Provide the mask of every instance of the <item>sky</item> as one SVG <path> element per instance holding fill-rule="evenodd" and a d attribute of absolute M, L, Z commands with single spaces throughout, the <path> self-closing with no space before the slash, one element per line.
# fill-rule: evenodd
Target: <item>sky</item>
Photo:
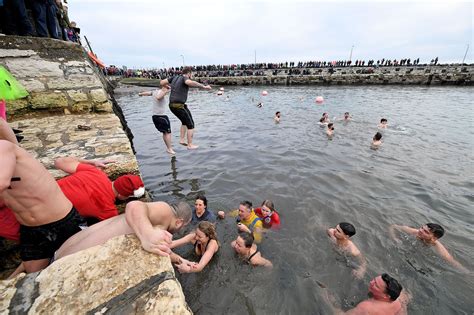
<path fill-rule="evenodd" d="M 87 36 L 93 50 L 106 65 L 126 66 L 130 68 L 159 68 L 186 65 L 234 64 L 261 62 L 274 62 L 319 60 L 326 61 L 350 59 L 352 50 L 352 60 L 419 58 L 421 63 L 428 62 L 437 56 L 442 63 L 461 62 L 469 45 L 466 62 L 473 63 L 473 5 L 471 1 L 467 2 L 452 0 L 438 1 L 334 1 L 328 2 L 304 0 L 262 0 L 258 1 L 240 0 L 159 1 L 155 0 L 69 0 L 69 18 L 81 28 L 81 37 Z"/>

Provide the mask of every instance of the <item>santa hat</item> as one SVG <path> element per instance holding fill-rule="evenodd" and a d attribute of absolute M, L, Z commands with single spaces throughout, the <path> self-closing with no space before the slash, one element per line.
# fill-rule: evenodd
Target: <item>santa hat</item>
<path fill-rule="evenodd" d="M 113 184 L 116 191 L 121 195 L 127 197 L 131 197 L 133 196 L 139 198 L 145 193 L 144 184 L 139 176 L 135 175 L 128 174 L 119 177 L 115 180 Z"/>

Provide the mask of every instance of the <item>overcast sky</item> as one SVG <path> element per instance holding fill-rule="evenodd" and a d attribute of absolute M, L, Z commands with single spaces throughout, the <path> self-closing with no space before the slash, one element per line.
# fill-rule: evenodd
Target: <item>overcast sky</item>
<path fill-rule="evenodd" d="M 352 59 L 381 59 L 420 58 L 420 62 L 428 62 L 438 55 L 440 62 L 461 62 L 469 43 L 469 51 L 466 60 L 472 63 L 473 3 L 448 0 L 441 2 L 351 2 L 292 1 L 202 0 L 198 1 L 106 0 L 69 0 L 69 16 L 81 29 L 81 35 L 88 37 L 94 51 L 102 61 L 108 65 L 135 67 L 160 67 L 181 66 L 184 58 L 185 65 L 254 63 L 255 55 L 257 62 L 269 62 L 348 59 L 353 45 Z"/>

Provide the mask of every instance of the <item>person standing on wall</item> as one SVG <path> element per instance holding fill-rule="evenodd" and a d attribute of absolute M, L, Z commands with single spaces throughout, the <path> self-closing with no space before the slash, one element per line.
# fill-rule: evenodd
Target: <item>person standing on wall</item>
<path fill-rule="evenodd" d="M 211 90 L 212 88 L 208 85 L 204 85 L 198 82 L 192 80 L 192 71 L 191 67 L 184 67 L 182 73 L 160 81 L 160 85 L 164 86 L 169 84 L 171 86 L 170 101 L 169 107 L 172 113 L 181 121 L 182 125 L 180 131 L 180 144 L 187 146 L 188 149 L 196 149 L 199 147 L 192 143 L 194 131 L 194 122 L 191 113 L 186 104 L 189 87 L 195 87 L 202 88 L 206 90 Z"/>

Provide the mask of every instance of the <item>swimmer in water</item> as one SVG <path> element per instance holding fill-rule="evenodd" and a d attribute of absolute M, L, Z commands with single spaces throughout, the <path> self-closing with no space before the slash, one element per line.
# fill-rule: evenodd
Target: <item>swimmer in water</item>
<path fill-rule="evenodd" d="M 349 112 L 345 112 L 344 115 L 344 121 L 350 121 L 352 117 L 350 116 Z"/>
<path fill-rule="evenodd" d="M 253 235 L 251 233 L 240 231 L 236 240 L 232 241 L 231 246 L 235 251 L 244 261 L 253 266 L 262 266 L 272 268 L 273 266 L 271 262 L 267 259 L 263 258 L 254 241 Z"/>
<path fill-rule="evenodd" d="M 395 234 L 395 230 L 401 231 L 414 236 L 425 244 L 429 246 L 433 246 L 438 255 L 439 255 L 449 263 L 460 270 L 464 272 L 468 272 L 468 270 L 457 261 L 452 256 L 447 250 L 438 240 L 444 235 L 444 228 L 438 224 L 432 223 L 428 223 L 417 229 L 406 226 L 395 225 L 391 225 L 389 229 L 390 235 L 394 240 L 398 240 Z"/>
<path fill-rule="evenodd" d="M 378 128 L 385 129 L 388 127 L 388 123 L 387 119 L 383 118 L 380 121 L 379 125 L 378 123 Z"/>
<path fill-rule="evenodd" d="M 377 148 L 375 147 L 379 147 L 382 143 L 382 134 L 379 132 L 377 132 L 374 136 L 372 140 L 372 147 Z"/>
<path fill-rule="evenodd" d="M 368 289 L 371 297 L 370 298 L 359 303 L 356 307 L 345 312 L 334 305 L 334 297 L 330 296 L 328 291 L 326 290 L 323 296 L 324 298 L 332 309 L 334 314 L 364 314 L 397 315 L 406 315 L 407 313 L 406 307 L 412 297 L 406 291 L 402 291 L 403 289 L 399 282 L 388 274 L 384 273 L 370 281 Z"/>
<path fill-rule="evenodd" d="M 280 121 L 281 114 L 278 110 L 275 114 L 275 115 L 274 119 L 275 123 L 279 123 Z"/>
<path fill-rule="evenodd" d="M 360 265 L 357 269 L 353 270 L 353 274 L 357 279 L 361 279 L 364 275 L 366 271 L 367 264 L 365 259 L 357 247 L 350 239 L 356 232 L 355 228 L 352 224 L 344 222 L 340 222 L 335 228 L 331 228 L 326 231 L 332 241 L 335 243 L 338 248 L 347 253 L 355 257 L 360 261 Z"/>
<path fill-rule="evenodd" d="M 258 108 L 262 108 L 263 107 L 263 103 L 261 102 L 260 101 L 257 105 Z"/>
<path fill-rule="evenodd" d="M 329 123 L 327 126 L 326 132 L 327 136 L 331 138 L 334 134 L 334 128 L 333 123 Z"/>

